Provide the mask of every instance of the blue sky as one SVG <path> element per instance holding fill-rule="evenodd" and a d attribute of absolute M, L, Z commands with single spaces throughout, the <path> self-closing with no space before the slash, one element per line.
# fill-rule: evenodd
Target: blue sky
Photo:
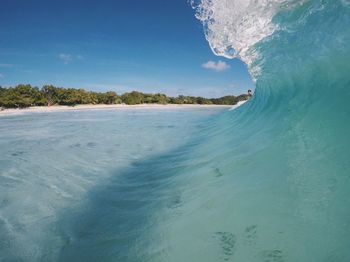
<path fill-rule="evenodd" d="M 171 95 L 200 95 L 210 97 L 242 93 L 254 86 L 244 64 L 237 59 L 229 60 L 214 55 L 204 37 L 202 26 L 194 16 L 194 12 L 186 0 L 97 0 L 62 0 L 58 1 L 44 0 L 1 0 L 0 17 L 0 86 L 11 86 L 20 83 L 29 83 L 40 87 L 45 84 L 53 84 L 58 86 L 82 88 L 98 91 L 114 90 L 119 93 L 134 90 L 149 92 L 161 92 Z"/>

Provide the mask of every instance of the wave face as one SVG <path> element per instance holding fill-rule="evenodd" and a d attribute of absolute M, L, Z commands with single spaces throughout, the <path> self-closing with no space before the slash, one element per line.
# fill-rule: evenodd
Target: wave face
<path fill-rule="evenodd" d="M 197 11 L 197 17 L 203 22 L 206 36 L 212 49 L 216 54 L 230 58 L 238 57 L 248 64 L 249 69 L 256 82 L 256 91 L 254 97 L 239 109 L 222 114 L 200 134 L 200 140 L 206 142 L 198 145 L 189 158 L 193 160 L 177 179 L 181 202 L 174 208 L 166 208 L 157 215 L 159 222 L 158 236 L 164 243 L 163 249 L 159 247 L 159 241 L 155 241 L 154 251 L 165 250 L 158 261 L 350 261 L 350 160 L 350 104 L 350 2 L 337 0 L 284 1 L 280 0 L 203 0 L 193 3 Z"/>

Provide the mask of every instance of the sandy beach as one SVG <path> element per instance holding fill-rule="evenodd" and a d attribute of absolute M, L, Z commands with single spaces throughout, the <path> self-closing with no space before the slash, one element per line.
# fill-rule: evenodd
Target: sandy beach
<path fill-rule="evenodd" d="M 237 104 L 233 106 L 231 105 L 209 105 L 187 104 L 168 104 L 164 105 L 160 104 L 149 104 L 127 105 L 123 104 L 105 105 L 88 105 L 66 106 L 49 106 L 51 107 L 45 106 L 40 107 L 38 106 L 33 107 L 18 109 L 4 109 L 0 111 L 0 116 L 20 114 L 29 113 L 44 113 L 64 111 L 92 110 L 102 110 L 119 109 L 117 110 L 124 109 L 140 109 L 144 110 L 153 109 L 175 109 L 198 108 L 222 108 L 233 109 L 243 104 L 246 101 L 242 101 Z"/>

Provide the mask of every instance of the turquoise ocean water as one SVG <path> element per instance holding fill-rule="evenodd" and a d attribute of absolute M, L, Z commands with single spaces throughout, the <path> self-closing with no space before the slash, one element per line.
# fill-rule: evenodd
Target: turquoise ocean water
<path fill-rule="evenodd" d="M 141 233 L 145 233 L 149 217 L 159 205 L 163 204 L 162 198 L 176 200 L 176 194 L 171 189 L 167 189 L 165 169 L 169 167 L 176 169 L 176 163 L 169 162 L 175 153 L 179 159 L 192 149 L 187 145 L 196 143 L 193 139 L 200 130 L 206 127 L 208 121 L 224 109 L 122 109 L 47 113 L 34 113 L 0 117 L 0 261 L 97 261 L 101 259 L 115 261 L 127 261 L 130 247 L 136 245 L 135 241 Z"/>
<path fill-rule="evenodd" d="M 99 111 L 12 116 L 0 118 L 0 260 L 9 261 L 233 261 L 245 262 L 266 261 L 345 262 L 350 261 L 350 105 L 350 2 L 346 0 L 303 0 L 295 1 L 273 0 L 250 1 L 236 0 L 202 0 L 193 3 L 213 53 L 230 58 L 238 57 L 246 63 L 256 82 L 255 97 L 234 111 L 223 110 L 141 111 Z"/>

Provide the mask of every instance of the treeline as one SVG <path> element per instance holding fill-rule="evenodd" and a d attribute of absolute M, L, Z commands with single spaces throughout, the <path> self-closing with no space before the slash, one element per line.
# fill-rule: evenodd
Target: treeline
<path fill-rule="evenodd" d="M 83 89 L 65 88 L 61 88 L 50 85 L 45 85 L 40 89 L 37 87 L 33 87 L 30 85 L 17 85 L 16 87 L 4 88 L 0 87 L 0 108 L 23 108 L 33 106 L 41 106 L 64 105 L 73 106 L 83 104 L 122 104 L 122 103 L 130 105 L 141 104 L 201 104 L 234 105 L 240 101 L 248 99 L 248 95 L 230 96 L 226 96 L 219 98 L 208 98 L 189 96 L 168 97 L 164 94 L 148 94 L 135 91 L 121 95 L 119 95 L 115 92 L 111 91 L 102 93 L 100 92 L 87 91 Z"/>

